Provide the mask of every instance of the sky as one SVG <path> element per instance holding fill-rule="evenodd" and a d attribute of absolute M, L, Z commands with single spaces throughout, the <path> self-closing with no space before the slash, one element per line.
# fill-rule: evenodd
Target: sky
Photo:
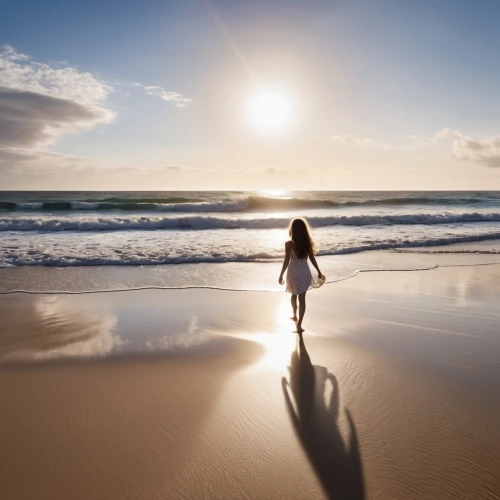
<path fill-rule="evenodd" d="M 395 190 L 500 189 L 500 32 L 496 21 L 500 18 L 500 2 L 493 0 L 142 0 L 65 0 L 4 0 L 1 5 L 0 28 L 0 190 L 197 190 L 326 189 Z"/>

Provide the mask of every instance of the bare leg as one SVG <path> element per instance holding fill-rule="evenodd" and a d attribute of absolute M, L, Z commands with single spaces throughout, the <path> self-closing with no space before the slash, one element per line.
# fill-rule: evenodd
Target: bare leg
<path fill-rule="evenodd" d="M 293 312 L 293 316 L 291 319 L 295 321 L 297 321 L 297 314 L 296 316 L 297 310 L 297 295 L 292 294 L 291 297 L 291 304 Z"/>
<path fill-rule="evenodd" d="M 299 318 L 297 324 L 297 332 L 301 332 L 304 331 L 302 327 L 302 323 L 303 319 L 306 309 L 306 300 L 305 302 L 306 291 L 298 296 L 299 304 Z"/>

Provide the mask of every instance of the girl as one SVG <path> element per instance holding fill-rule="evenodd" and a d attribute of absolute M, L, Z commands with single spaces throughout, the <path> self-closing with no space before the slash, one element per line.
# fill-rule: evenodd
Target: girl
<path fill-rule="evenodd" d="M 300 218 L 296 218 L 291 221 L 289 228 L 290 241 L 286 242 L 285 247 L 285 257 L 278 283 L 283 284 L 283 275 L 288 266 L 286 281 L 286 291 L 291 293 L 291 303 L 293 311 L 293 315 L 292 319 L 297 322 L 297 333 L 303 333 L 302 323 L 306 308 L 305 297 L 307 290 L 320 287 L 325 281 L 325 276 L 321 273 L 314 255 L 316 251 L 315 245 L 310 235 L 309 227 L 306 221 Z M 307 260 L 309 258 L 311 262 L 318 272 L 318 280 L 313 279 Z M 299 302 L 299 316 L 297 321 L 297 295 Z"/>

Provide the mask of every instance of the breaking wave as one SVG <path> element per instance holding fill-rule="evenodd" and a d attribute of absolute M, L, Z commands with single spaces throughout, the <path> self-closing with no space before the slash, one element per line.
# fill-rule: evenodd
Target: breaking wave
<path fill-rule="evenodd" d="M 161 217 L 157 216 L 139 217 L 90 217 L 74 219 L 66 218 L 28 217 L 0 218 L 0 231 L 74 231 L 149 230 L 188 229 L 198 230 L 221 229 L 262 229 L 285 228 L 289 222 L 289 217 L 233 218 L 210 216 L 192 215 L 183 217 Z M 354 215 L 309 217 L 308 221 L 312 227 L 339 226 L 407 225 L 427 225 L 490 222 L 500 222 L 500 213 L 489 213 L 473 212 L 471 213 L 442 213 L 434 214 L 416 213 L 388 215 Z"/>

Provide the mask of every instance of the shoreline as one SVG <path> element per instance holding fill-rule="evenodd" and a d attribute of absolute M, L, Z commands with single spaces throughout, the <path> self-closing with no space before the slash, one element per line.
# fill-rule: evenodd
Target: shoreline
<path fill-rule="evenodd" d="M 141 266 L 25 266 L 0 268 L 0 296 L 12 293 L 53 294 L 79 294 L 147 290 L 189 290 L 204 289 L 243 292 L 250 291 L 272 292 L 283 291 L 274 278 L 279 271 L 280 262 L 258 262 L 194 263 Z M 327 277 L 326 285 L 336 284 L 367 272 L 400 272 L 423 271 L 446 267 L 462 267 L 500 264 L 500 254 L 492 253 L 464 253 L 460 251 L 453 252 L 399 251 L 376 250 L 352 255 L 323 256 L 318 259 L 323 272 Z M 238 283 L 246 283 L 240 287 Z"/>

